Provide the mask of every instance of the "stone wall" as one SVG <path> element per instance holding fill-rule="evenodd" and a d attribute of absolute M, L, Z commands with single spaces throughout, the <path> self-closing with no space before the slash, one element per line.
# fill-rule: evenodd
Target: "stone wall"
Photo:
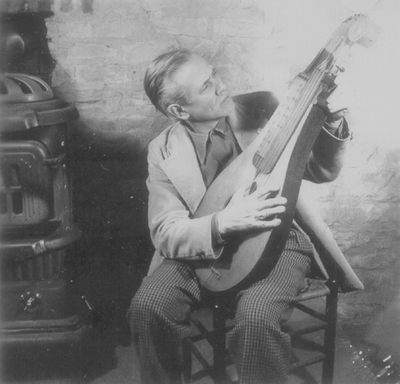
<path fill-rule="evenodd" d="M 107 283 L 96 285 L 96 295 L 109 294 L 109 287 L 117 287 L 118 294 L 110 294 L 111 299 L 125 292 L 124 306 L 144 272 L 152 251 L 146 228 L 146 146 L 169 122 L 156 112 L 145 96 L 142 87 L 143 74 L 148 62 L 161 53 L 173 47 L 187 47 L 203 55 L 218 67 L 232 94 L 268 89 L 282 95 L 290 79 L 306 66 L 340 23 L 354 12 L 369 11 L 370 17 L 383 28 L 378 42 L 368 50 L 357 48 L 346 69 L 349 87 L 354 95 L 350 121 L 354 134 L 346 167 L 337 181 L 310 190 L 350 262 L 365 284 L 367 290 L 346 295 L 341 298 L 340 313 L 342 321 L 357 324 L 373 324 L 397 302 L 399 289 L 399 142 L 398 137 L 399 57 L 393 54 L 399 43 L 398 13 L 400 4 L 395 0 L 378 1 L 332 0 L 104 0 L 54 0 L 52 7 L 54 15 L 47 19 L 50 52 L 56 61 L 51 84 L 59 96 L 77 105 L 82 118 L 73 127 L 72 143 L 75 177 L 75 215 L 84 226 L 86 235 L 81 245 L 80 255 L 85 261 L 82 268 L 96 281 L 104 278 Z M 119 271 L 112 279 L 110 271 Z"/>

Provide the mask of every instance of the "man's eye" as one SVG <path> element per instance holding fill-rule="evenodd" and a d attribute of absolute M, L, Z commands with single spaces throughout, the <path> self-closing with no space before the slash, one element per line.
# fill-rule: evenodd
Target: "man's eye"
<path fill-rule="evenodd" d="M 210 81 L 208 81 L 208 82 L 204 84 L 202 90 L 201 89 L 202 92 L 208 89 L 210 85 Z"/>

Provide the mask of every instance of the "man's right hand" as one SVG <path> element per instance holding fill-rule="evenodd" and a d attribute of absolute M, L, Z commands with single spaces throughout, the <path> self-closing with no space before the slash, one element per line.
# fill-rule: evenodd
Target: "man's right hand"
<path fill-rule="evenodd" d="M 249 194 L 249 187 L 241 187 L 234 195 L 226 207 L 217 214 L 218 226 L 219 231 L 222 237 L 234 232 L 241 232 L 253 229 L 271 229 L 281 225 L 281 220 L 275 216 L 284 212 L 287 199 L 281 196 L 275 198 L 281 187 L 273 186 L 258 187 L 254 192 Z"/>

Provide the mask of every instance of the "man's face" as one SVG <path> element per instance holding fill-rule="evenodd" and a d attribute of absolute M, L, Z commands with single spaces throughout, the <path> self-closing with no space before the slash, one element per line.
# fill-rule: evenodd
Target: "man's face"
<path fill-rule="evenodd" d="M 200 56 L 193 54 L 189 61 L 182 65 L 175 74 L 172 80 L 185 91 L 186 99 L 189 101 L 183 107 L 189 115 L 189 122 L 198 123 L 213 121 L 229 115 L 233 108 L 233 102 L 224 84 L 216 73 L 215 69 L 205 60 Z"/>

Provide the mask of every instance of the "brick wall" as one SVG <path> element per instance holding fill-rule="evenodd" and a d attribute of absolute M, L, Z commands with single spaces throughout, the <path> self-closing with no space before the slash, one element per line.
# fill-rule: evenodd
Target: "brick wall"
<path fill-rule="evenodd" d="M 166 119 L 157 114 L 145 96 L 142 87 L 143 72 L 149 61 L 169 48 L 182 46 L 198 52 L 217 65 L 233 94 L 252 91 L 271 89 L 281 94 L 290 79 L 308 64 L 336 27 L 354 12 L 370 10 L 370 16 L 383 28 L 377 44 L 367 50 L 357 49 L 346 71 L 350 87 L 355 95 L 350 119 L 354 135 L 347 164 L 338 180 L 332 184 L 316 187 L 311 191 L 350 262 L 365 283 L 366 291 L 347 295 L 341 298 L 340 312 L 342 320 L 361 324 L 372 323 L 395 303 L 399 289 L 398 233 L 399 221 L 399 153 L 397 105 L 399 59 L 392 54 L 399 39 L 399 28 L 395 16 L 400 9 L 396 0 L 382 2 L 368 1 L 303 0 L 299 1 L 266 0 L 53 0 L 53 14 L 47 21 L 50 51 L 56 62 L 51 84 L 60 97 L 76 103 L 82 117 L 73 130 L 73 150 L 75 174 L 76 216 L 84 225 L 86 232 L 81 251 L 95 281 L 99 276 L 110 279 L 109 268 L 123 272 L 125 277 L 109 283 L 119 286 L 120 292 L 134 291 L 133 274 L 143 272 L 151 254 L 146 225 L 145 157 L 147 144 L 167 123 Z"/>

